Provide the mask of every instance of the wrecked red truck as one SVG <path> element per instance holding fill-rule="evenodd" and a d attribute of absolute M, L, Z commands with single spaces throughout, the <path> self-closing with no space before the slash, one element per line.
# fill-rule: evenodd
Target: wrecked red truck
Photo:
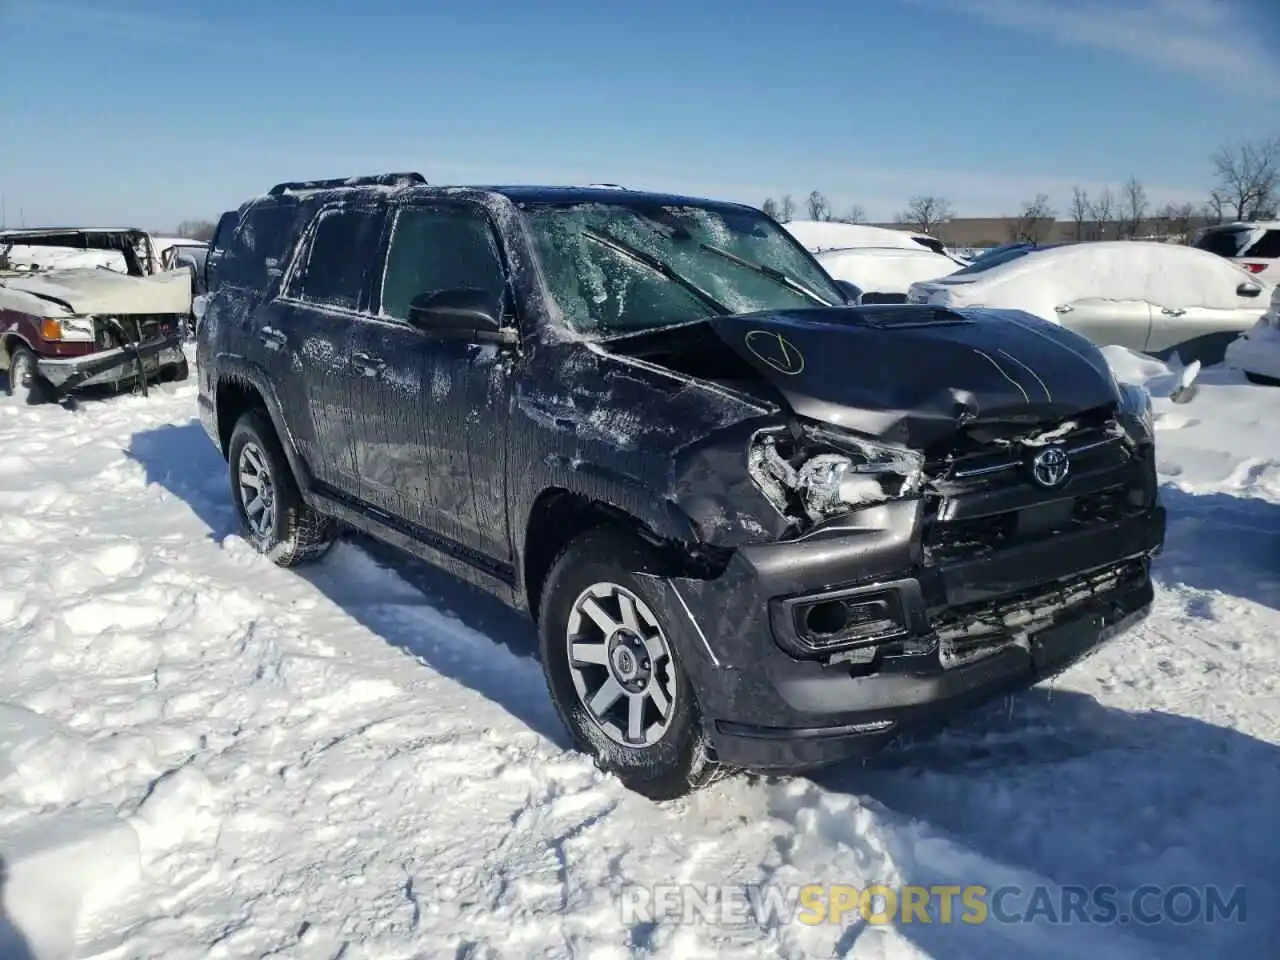
<path fill-rule="evenodd" d="M 118 230 L 70 228 L 0 231 L 0 370 L 7 372 L 7 392 L 34 402 L 57 401 L 81 388 L 95 386 L 147 388 L 149 381 L 186 379 L 190 372 L 182 345 L 185 320 L 191 314 L 192 284 L 189 270 L 163 270 L 147 232 L 131 228 Z M 49 250 L 49 259 L 18 264 L 11 262 L 10 253 L 16 248 Z M 123 269 L 67 255 L 80 250 L 115 254 Z"/>

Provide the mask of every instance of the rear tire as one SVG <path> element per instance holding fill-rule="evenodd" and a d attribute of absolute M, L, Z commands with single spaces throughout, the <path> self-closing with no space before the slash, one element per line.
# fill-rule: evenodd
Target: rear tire
<path fill-rule="evenodd" d="M 250 410 L 241 416 L 232 433 L 228 455 L 231 492 L 246 540 L 259 552 L 281 567 L 291 567 L 319 559 L 330 549 L 336 534 L 336 523 L 305 504 L 271 422 L 263 410 Z"/>
<path fill-rule="evenodd" d="M 681 797 L 712 782 L 722 770 L 713 759 L 693 688 L 682 665 L 680 651 L 689 647 L 686 623 L 663 623 L 656 588 L 643 573 L 660 575 L 663 565 L 654 548 L 629 531 L 604 527 L 584 533 L 567 546 L 554 563 L 542 595 L 539 635 L 541 659 L 551 699 L 579 749 L 592 756 L 600 770 L 616 775 L 628 788 L 657 802 Z"/>
<path fill-rule="evenodd" d="M 40 404 L 53 400 L 53 391 L 49 384 L 39 375 L 36 358 L 33 352 L 25 346 L 18 346 L 11 352 L 7 380 L 7 395 L 15 397 L 25 397 L 28 404 Z"/>

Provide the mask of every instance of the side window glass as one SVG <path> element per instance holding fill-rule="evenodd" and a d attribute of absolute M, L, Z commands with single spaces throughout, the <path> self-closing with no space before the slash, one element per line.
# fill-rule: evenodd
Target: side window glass
<path fill-rule="evenodd" d="M 1250 247 L 1241 255 L 1246 258 L 1267 259 L 1280 259 L 1280 230 L 1273 229 L 1266 232 Z"/>
<path fill-rule="evenodd" d="M 381 225 L 381 213 L 376 208 L 356 207 L 341 207 L 322 212 L 304 259 L 290 280 L 288 295 L 309 302 L 355 310 L 358 306 L 369 264 L 378 244 Z"/>
<path fill-rule="evenodd" d="M 492 229 L 482 215 L 466 211 L 407 207 L 398 212 L 391 236 L 382 287 L 381 312 L 383 316 L 407 321 L 410 303 L 421 294 L 445 289 L 472 288 L 491 294 L 495 305 L 501 305 L 505 287 L 505 277 Z"/>

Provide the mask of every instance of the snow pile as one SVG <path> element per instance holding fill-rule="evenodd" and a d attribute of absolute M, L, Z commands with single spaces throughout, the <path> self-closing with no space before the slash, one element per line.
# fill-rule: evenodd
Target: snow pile
<path fill-rule="evenodd" d="M 914 233 L 905 229 L 900 230 L 861 224 L 853 224 L 828 221 L 812 221 L 798 220 L 785 223 L 781 225 L 807 249 L 815 253 L 826 251 L 866 247 L 921 249 L 927 248 L 914 238 L 918 236 L 929 240 L 927 235 Z"/>
<path fill-rule="evenodd" d="M 827 272 L 836 279 L 852 282 L 865 292 L 906 294 L 913 282 L 934 279 L 955 272 L 960 266 L 948 257 L 920 248 L 869 248 L 832 251 L 817 254 L 817 258 Z"/>
<path fill-rule="evenodd" d="M 238 537 L 223 463 L 197 423 L 193 382 L 63 409 L 0 401 L 0 957 L 73 957 L 489 957 L 998 958 L 1261 958 L 1274 955 L 1280 858 L 1274 818 L 1280 791 L 1280 583 L 1274 574 L 1280 519 L 1280 395 L 1207 370 L 1197 399 L 1177 407 L 1153 391 L 1169 530 L 1151 619 L 1053 683 L 966 717 L 941 738 L 807 779 L 731 778 L 684 802 L 656 805 L 629 794 L 570 748 L 545 692 L 529 622 L 423 566 L 357 542 L 341 542 L 321 564 L 304 571 L 277 570 Z M 634 909 L 681 884 L 698 897 L 712 884 L 786 891 L 808 884 L 1011 884 L 1061 903 L 1069 887 L 1246 887 L 1246 920 L 1154 924 L 1017 922 L 806 925 L 786 915 L 726 911 L 724 920 Z M 1157 387 L 1174 372 L 1109 350 L 1117 370 Z"/>

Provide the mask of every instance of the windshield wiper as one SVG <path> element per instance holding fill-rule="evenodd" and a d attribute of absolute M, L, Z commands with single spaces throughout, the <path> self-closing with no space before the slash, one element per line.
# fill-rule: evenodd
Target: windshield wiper
<path fill-rule="evenodd" d="M 705 243 L 699 243 L 700 248 L 718 255 L 748 269 L 774 280 L 817 303 L 824 306 L 834 306 L 831 302 L 827 300 L 810 288 L 796 280 L 787 274 L 774 268 L 747 260 L 727 250 Z"/>
<path fill-rule="evenodd" d="M 667 279 L 677 284 L 696 297 L 718 314 L 724 316 L 731 315 L 733 311 L 693 282 L 682 275 L 668 264 L 604 232 L 589 227 L 583 229 L 583 235 L 613 250 L 623 256 L 652 270 Z"/>

